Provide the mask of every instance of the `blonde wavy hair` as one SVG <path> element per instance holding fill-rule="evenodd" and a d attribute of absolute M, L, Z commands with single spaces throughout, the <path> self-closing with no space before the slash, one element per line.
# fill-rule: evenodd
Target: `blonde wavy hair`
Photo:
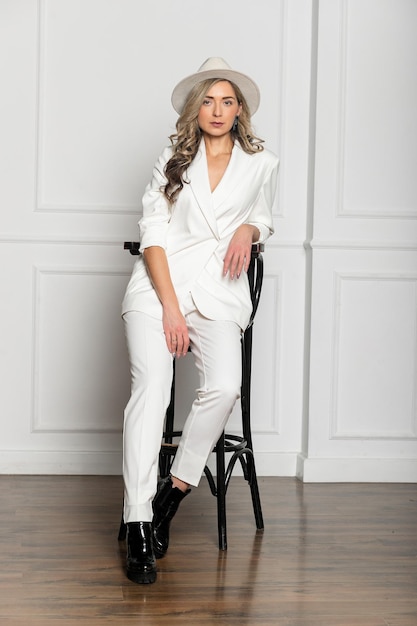
<path fill-rule="evenodd" d="M 170 205 L 174 203 L 183 187 L 188 182 L 185 178 L 186 171 L 197 154 L 202 135 L 198 122 L 198 115 L 205 96 L 213 85 L 225 79 L 207 79 L 199 83 L 191 90 L 183 110 L 176 124 L 176 132 L 169 137 L 173 148 L 173 154 L 165 166 L 165 174 L 168 181 L 162 190 Z M 263 150 L 262 140 L 255 136 L 251 126 L 251 118 L 249 109 L 241 91 L 233 82 L 229 81 L 234 90 L 238 101 L 243 106 L 238 118 L 237 127 L 231 130 L 231 135 L 233 142 L 236 138 L 245 152 L 252 154 Z"/>

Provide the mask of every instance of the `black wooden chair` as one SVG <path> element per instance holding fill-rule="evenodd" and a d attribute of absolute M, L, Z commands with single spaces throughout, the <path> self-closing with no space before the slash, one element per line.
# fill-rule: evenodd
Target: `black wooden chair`
<path fill-rule="evenodd" d="M 263 244 L 253 244 L 252 249 L 251 260 L 248 272 L 248 276 L 253 309 L 249 324 L 242 337 L 242 374 L 241 397 L 241 435 L 234 435 L 223 432 L 213 451 L 216 456 L 216 477 L 206 465 L 204 471 L 212 493 L 217 499 L 218 539 L 219 549 L 227 550 L 226 495 L 235 464 L 239 459 L 244 477 L 250 488 L 252 502 L 256 526 L 259 530 L 264 528 L 263 518 L 254 458 L 251 428 L 251 379 L 253 323 L 258 306 L 261 292 L 263 277 Z M 169 474 L 171 465 L 177 449 L 176 439 L 181 436 L 181 431 L 176 431 L 174 427 L 175 385 L 175 359 L 174 362 L 174 373 L 171 391 L 171 400 L 166 414 L 165 427 L 160 451 L 159 468 L 161 479 Z M 139 255 L 139 242 L 125 242 L 123 247 L 133 255 Z M 122 518 L 119 531 L 119 540 L 124 540 L 126 536 L 126 526 Z"/>

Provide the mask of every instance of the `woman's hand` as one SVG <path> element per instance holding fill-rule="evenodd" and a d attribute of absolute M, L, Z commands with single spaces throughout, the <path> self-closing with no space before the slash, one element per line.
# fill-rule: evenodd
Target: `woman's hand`
<path fill-rule="evenodd" d="M 184 317 L 179 309 L 174 307 L 175 308 L 163 307 L 163 326 L 166 342 L 168 349 L 172 355 L 178 357 L 186 355 L 189 347 L 189 340 L 188 331 Z"/>
<path fill-rule="evenodd" d="M 250 264 L 252 243 L 258 240 L 260 234 L 258 229 L 254 226 L 247 224 L 242 224 L 235 232 L 229 244 L 227 252 L 224 260 L 223 273 L 226 276 L 228 272 L 231 279 L 238 278 L 243 270 L 247 273 Z"/>

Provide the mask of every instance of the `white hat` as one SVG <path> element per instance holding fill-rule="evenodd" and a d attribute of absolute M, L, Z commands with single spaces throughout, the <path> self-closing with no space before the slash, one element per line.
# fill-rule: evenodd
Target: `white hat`
<path fill-rule="evenodd" d="M 173 91 L 171 100 L 173 106 L 177 113 L 181 114 L 187 98 L 192 88 L 198 83 L 207 79 L 214 78 L 218 78 L 230 81 L 236 84 L 241 91 L 248 105 L 251 115 L 255 113 L 259 106 L 260 98 L 260 94 L 259 89 L 255 82 L 246 75 L 231 69 L 229 65 L 220 57 L 211 57 L 204 62 L 197 72 L 185 78 L 178 83 Z"/>

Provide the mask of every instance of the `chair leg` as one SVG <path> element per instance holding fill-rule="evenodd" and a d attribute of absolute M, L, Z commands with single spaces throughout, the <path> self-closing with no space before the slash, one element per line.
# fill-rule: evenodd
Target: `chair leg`
<path fill-rule="evenodd" d="M 251 370 L 253 329 L 251 325 L 245 332 L 242 343 L 242 389 L 241 398 L 242 418 L 243 434 L 250 452 L 246 456 L 248 476 L 248 480 L 250 487 L 256 525 L 257 529 L 264 529 L 264 524 L 254 459 L 251 429 Z"/>
<path fill-rule="evenodd" d="M 219 549 L 224 551 L 227 550 L 227 537 L 226 514 L 226 495 L 225 472 L 225 438 L 223 432 L 216 445 L 216 461 L 217 483 L 217 507 L 218 529 L 218 535 Z"/>
<path fill-rule="evenodd" d="M 163 435 L 163 442 L 166 444 L 172 444 L 174 432 L 174 420 L 175 398 L 175 387 L 176 365 L 174 358 L 173 367 L 173 375 L 171 387 L 170 402 L 166 411 L 165 422 L 165 431 Z M 169 475 L 172 462 L 172 457 L 168 454 L 166 454 L 161 451 L 159 455 L 159 472 L 160 478 L 164 478 Z"/>
<path fill-rule="evenodd" d="M 160 452 L 159 459 L 159 475 L 161 479 L 166 477 L 170 474 L 171 458 L 167 455 Z"/>
<path fill-rule="evenodd" d="M 254 459 L 252 450 L 251 453 L 247 455 L 248 472 L 249 476 L 249 482 L 251 493 L 252 502 L 256 525 L 257 529 L 260 530 L 264 528 L 264 523 L 259 491 L 257 478 Z"/>

